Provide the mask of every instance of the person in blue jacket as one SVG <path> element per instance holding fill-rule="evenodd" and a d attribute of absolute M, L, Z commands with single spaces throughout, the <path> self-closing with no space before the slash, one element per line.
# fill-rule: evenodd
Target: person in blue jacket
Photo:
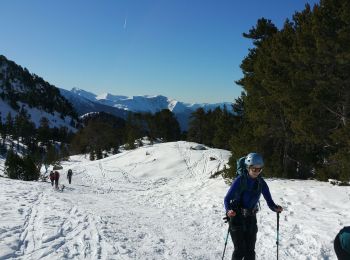
<path fill-rule="evenodd" d="M 264 164 L 262 156 L 257 153 L 251 153 L 246 156 L 244 162 L 247 170 L 236 178 L 228 191 L 224 201 L 227 217 L 229 217 L 230 233 L 234 246 L 234 251 L 232 255 L 232 260 L 251 260 L 255 259 L 255 246 L 258 228 L 257 225 L 256 213 L 258 212 L 258 202 L 262 193 L 269 207 L 272 211 L 280 213 L 284 209 L 280 206 L 275 204 L 271 196 L 268 185 L 260 175 L 263 169 Z"/>
<path fill-rule="evenodd" d="M 338 260 L 350 260 L 350 226 L 349 226 L 342 228 L 337 235 L 334 241 L 334 247 Z"/>

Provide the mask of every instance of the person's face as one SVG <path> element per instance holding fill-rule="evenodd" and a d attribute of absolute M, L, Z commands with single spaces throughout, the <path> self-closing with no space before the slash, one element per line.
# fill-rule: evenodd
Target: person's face
<path fill-rule="evenodd" d="M 255 166 L 250 166 L 248 169 L 249 174 L 251 178 L 257 178 L 259 176 L 263 169 L 263 167 L 259 165 L 253 165 Z"/>

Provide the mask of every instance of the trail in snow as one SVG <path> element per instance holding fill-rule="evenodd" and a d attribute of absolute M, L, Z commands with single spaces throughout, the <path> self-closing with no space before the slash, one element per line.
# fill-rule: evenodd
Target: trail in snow
<path fill-rule="evenodd" d="M 223 222 L 223 198 L 229 188 L 221 178 L 209 179 L 210 174 L 223 167 L 228 160 L 229 152 L 217 149 L 198 151 L 189 149 L 196 144 L 184 142 L 176 142 L 143 147 L 97 161 L 90 162 L 82 156 L 75 156 L 63 164 L 64 168 L 61 172 L 61 181 L 66 187 L 63 193 L 54 191 L 49 183 L 14 181 L 0 177 L 0 259 L 202 259 L 221 259 L 227 227 Z M 312 181 L 299 181 L 267 179 L 274 201 L 286 208 L 281 216 L 280 231 L 280 259 L 335 259 L 332 244 L 333 238 L 342 225 L 348 224 L 350 214 L 348 209 L 350 194 L 348 187 L 333 187 L 328 184 Z M 259 230 L 256 250 L 258 259 L 274 259 L 276 254 L 276 214 L 270 211 L 262 198 L 261 203 L 262 210 L 258 215 Z M 65 175 L 69 167 L 74 170 L 72 185 L 68 185 Z M 233 247 L 229 240 L 225 259 L 230 259 Z"/>

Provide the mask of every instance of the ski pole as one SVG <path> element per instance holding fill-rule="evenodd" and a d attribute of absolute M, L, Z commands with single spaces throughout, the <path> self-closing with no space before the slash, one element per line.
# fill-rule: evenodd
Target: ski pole
<path fill-rule="evenodd" d="M 224 249 L 222 257 L 222 260 L 224 259 L 224 257 L 226 249 L 228 239 L 230 228 L 230 223 L 229 221 L 229 225 L 226 238 L 225 243 Z"/>
<path fill-rule="evenodd" d="M 279 247 L 279 212 L 277 212 L 277 235 L 276 239 L 277 251 L 277 260 L 279 259 L 279 249 L 278 251 Z"/>

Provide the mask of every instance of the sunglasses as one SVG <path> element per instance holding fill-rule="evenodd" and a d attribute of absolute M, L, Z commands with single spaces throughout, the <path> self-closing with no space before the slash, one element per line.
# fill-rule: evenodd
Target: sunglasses
<path fill-rule="evenodd" d="M 253 167 L 248 168 L 254 172 L 260 172 L 264 169 L 263 168 Z"/>

